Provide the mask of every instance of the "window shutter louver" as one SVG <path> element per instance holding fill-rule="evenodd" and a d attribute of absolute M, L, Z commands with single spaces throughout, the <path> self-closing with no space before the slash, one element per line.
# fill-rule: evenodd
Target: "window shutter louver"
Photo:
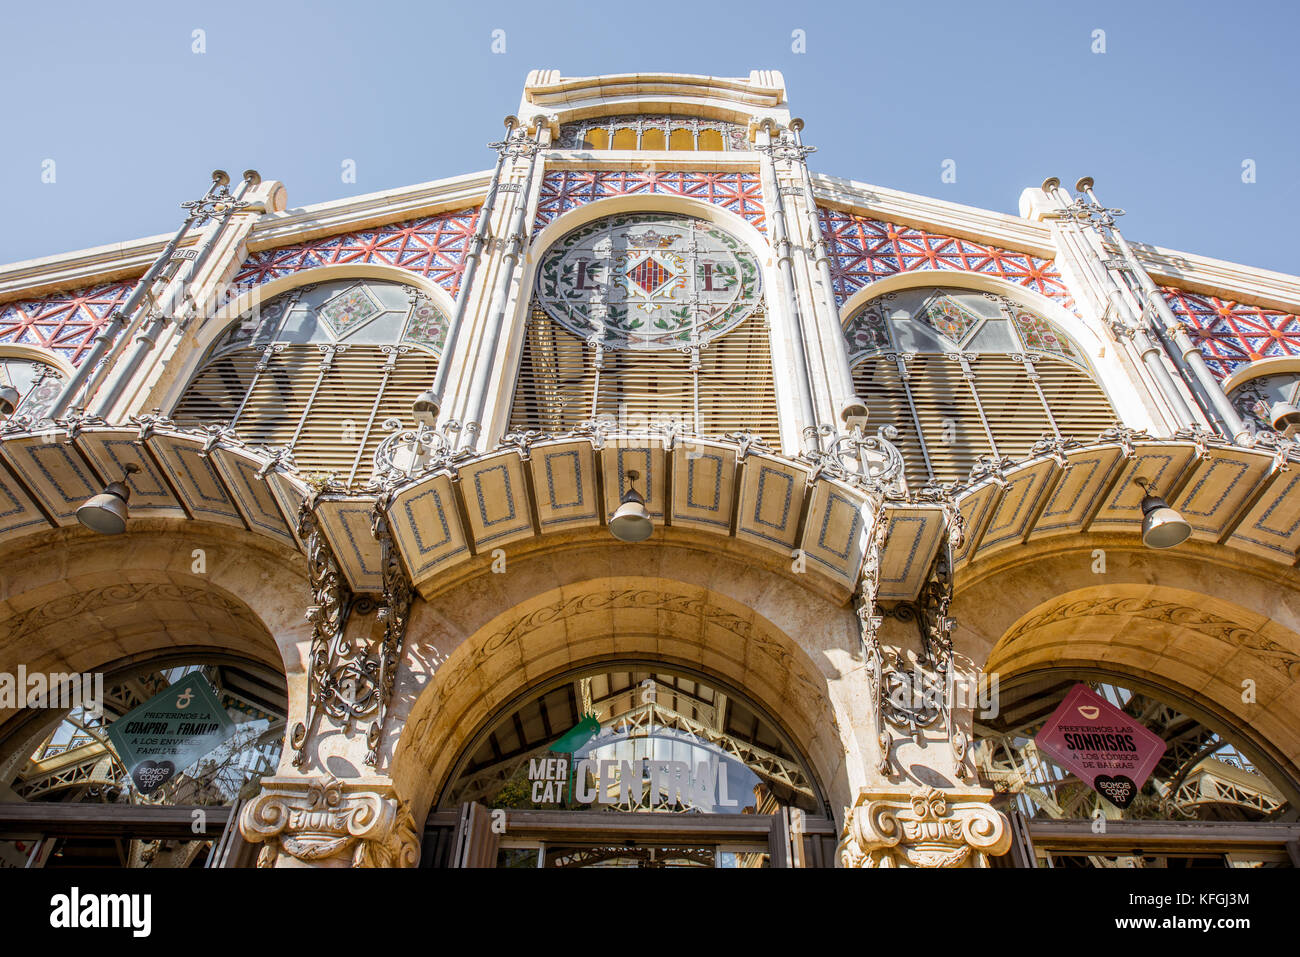
<path fill-rule="evenodd" d="M 959 362 L 939 354 L 917 355 L 907 363 L 911 395 L 936 481 L 944 483 L 966 479 L 979 456 L 993 451 L 976 402 Z M 1022 459 L 1044 434 L 1053 435 L 1052 423 L 1023 363 L 1007 355 L 981 354 L 969 360 L 974 386 L 1000 456 Z M 1088 442 L 1114 423 L 1114 413 L 1102 390 L 1081 369 L 1064 361 L 1043 357 L 1033 364 L 1040 386 L 1062 437 Z M 853 370 L 855 389 L 869 407 L 869 430 L 892 423 L 900 432 L 897 444 L 904 457 L 908 484 L 913 490 L 927 483 L 927 471 L 908 403 L 907 391 L 892 359 L 874 355 L 859 362 Z"/>
<path fill-rule="evenodd" d="M 323 352 L 314 344 L 293 344 L 272 355 L 265 370 L 255 375 L 261 354 L 250 349 L 216 358 L 197 374 L 171 416 L 180 425 L 190 427 L 229 423 L 243 404 L 234 431 L 248 444 L 282 447 L 293 441 L 294 460 L 300 472 L 334 472 L 337 478 L 364 483 L 371 475 L 375 448 L 390 433 L 382 428 L 385 419 L 398 418 L 404 428 L 414 427 L 410 404 L 435 377 L 437 358 L 414 347 L 398 357 L 385 382 L 384 370 L 389 358 L 380 346 L 354 345 L 336 353 L 317 390 Z"/>
<path fill-rule="evenodd" d="M 698 418 L 696 422 L 695 382 L 689 355 L 680 351 L 604 349 L 594 407 L 597 416 L 615 418 L 623 428 L 645 428 L 673 418 L 703 435 L 719 435 L 748 429 L 770 442 L 778 442 L 779 432 L 767 324 L 757 313 L 723 336 L 709 342 L 700 351 Z M 510 419 L 510 429 L 518 431 L 533 429 L 554 433 L 571 430 L 591 418 L 597 383 L 596 350 L 554 323 L 543 310 L 534 308 L 526 334 Z"/>

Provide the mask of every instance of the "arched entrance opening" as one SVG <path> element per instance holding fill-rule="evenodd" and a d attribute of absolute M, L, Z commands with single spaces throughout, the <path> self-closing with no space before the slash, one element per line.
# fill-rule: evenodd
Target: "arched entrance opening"
<path fill-rule="evenodd" d="M 635 740 L 634 724 L 654 716 L 628 693 L 649 679 L 660 696 L 670 687 L 692 690 L 698 703 L 684 693 L 671 699 L 676 716 L 658 712 L 656 727 L 668 718 L 703 741 L 699 759 L 667 758 L 710 773 L 720 764 L 777 758 L 813 800 L 781 792 L 785 807 L 803 812 L 807 832 L 834 841 L 832 814 L 850 802 L 855 780 L 863 775 L 856 736 L 865 725 L 864 705 L 854 693 L 856 618 L 847 610 L 795 581 L 721 550 L 683 541 L 662 546 L 651 569 L 625 546 L 587 543 L 583 557 L 563 545 L 511 561 L 508 574 L 471 577 L 413 609 L 404 666 L 395 691 L 395 718 L 401 729 L 389 763 L 391 780 L 411 806 L 417 827 L 445 828 L 450 844 L 439 849 L 437 838 L 424 840 L 426 862 L 464 862 L 453 855 L 461 804 L 478 803 L 489 829 L 492 809 L 504 812 L 507 836 L 523 823 L 524 808 L 488 808 L 496 792 L 461 778 L 479 772 L 490 779 L 493 764 L 550 747 L 579 723 L 584 713 L 581 680 L 590 677 L 598 710 L 599 734 L 613 735 L 619 726 Z M 668 782 L 663 779 L 654 802 L 656 812 L 680 805 L 678 813 L 573 810 L 566 804 L 545 801 L 527 814 L 576 813 L 581 821 L 633 818 L 632 826 L 663 828 L 648 819 L 716 819 L 729 828 L 762 825 L 756 839 L 766 843 L 777 811 L 757 816 L 701 809 L 705 800 L 667 802 Z M 728 810 L 754 805 L 753 779 L 738 772 L 727 794 Z M 726 697 L 721 729 L 708 730 L 704 719 L 718 722 L 717 695 Z M 643 749 L 628 759 L 656 759 L 649 746 L 610 744 Z M 621 792 L 621 767 L 607 773 L 610 788 Z M 650 768 L 643 768 L 643 797 L 651 791 Z M 772 790 L 781 777 L 774 766 L 767 771 Z M 553 711 L 543 722 L 541 700 Z"/>
<path fill-rule="evenodd" d="M 0 859 L 10 866 L 203 866 L 216 861 L 229 843 L 239 802 L 257 792 L 260 780 L 278 766 L 288 704 L 286 653 L 303 631 L 291 597 L 304 586 L 301 566 L 287 550 L 251 534 L 190 521 L 179 536 L 176 521 L 136 518 L 126 533 L 111 539 L 78 530 L 59 530 L 8 543 L 1 553 L 3 612 L 0 616 Z M 214 713 L 224 713 L 228 722 L 212 748 L 183 762 L 178 758 L 166 777 L 139 778 L 110 738 L 113 725 L 175 683 L 200 680 L 212 690 Z"/>
<path fill-rule="evenodd" d="M 1230 826 L 1295 822 L 1297 809 L 1286 793 L 1294 786 L 1238 726 L 1176 690 L 1103 668 L 1056 667 L 1014 676 L 1001 691 L 997 710 L 976 720 L 973 756 L 982 778 L 1000 796 L 994 800 L 1019 817 L 1033 835 L 1028 845 L 1039 867 L 1162 867 L 1289 866 L 1280 830 Z M 1037 736 L 1073 687 L 1080 681 L 1164 741 L 1166 750 L 1132 802 L 1120 808 L 1050 758 L 1040 747 Z M 1202 822 L 1228 827 L 1220 834 L 1196 826 Z"/>
<path fill-rule="evenodd" d="M 1300 634 L 1297 630 L 1295 585 L 1289 574 L 1230 549 L 1192 542 L 1169 554 L 1138 548 L 1121 536 L 1082 536 L 1065 548 L 1035 544 L 967 570 L 956 599 L 971 613 L 958 633 L 958 645 L 984 673 L 985 697 L 995 706 L 975 716 L 975 758 L 985 782 L 999 792 L 1018 839 L 1011 854 L 1021 866 L 1262 866 L 1290 863 L 1300 800 L 1295 679 L 1300 676 Z M 1047 758 L 1034 737 L 1080 681 L 1164 743 L 1165 751 L 1131 805 L 1121 808 L 1103 799 L 1073 770 Z"/>
<path fill-rule="evenodd" d="M 102 702 L 47 712 L 0 744 L 11 756 L 1 764 L 0 791 L 8 802 L 24 802 L 26 814 L 11 813 L 0 826 L 0 861 L 14 867 L 200 867 L 231 863 L 226 832 L 240 804 L 257 793 L 262 778 L 277 768 L 284 740 L 287 692 L 283 673 L 243 656 L 190 646 L 110 668 L 104 674 Z M 228 737 L 198 759 L 184 764 L 152 790 L 143 789 L 110 739 L 109 728 L 174 684 L 197 680 L 207 682 L 233 724 Z"/>
<path fill-rule="evenodd" d="M 529 689 L 525 697 L 506 706 L 471 739 L 438 803 L 435 820 L 458 810 L 489 823 L 486 833 L 447 834 L 445 826 L 433 830 L 434 860 L 439 846 L 499 867 L 764 867 L 787 862 L 782 845 L 795 837 L 803 851 L 804 816 L 821 817 L 826 807 L 812 774 L 786 734 L 742 693 L 692 669 L 665 667 L 662 663 L 622 659 L 580 669 Z"/>

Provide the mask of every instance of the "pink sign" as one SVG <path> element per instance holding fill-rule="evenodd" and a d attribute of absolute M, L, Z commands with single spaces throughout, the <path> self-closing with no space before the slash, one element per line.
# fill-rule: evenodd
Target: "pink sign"
<path fill-rule="evenodd" d="M 1131 804 L 1152 772 L 1167 747 L 1161 738 L 1091 690 L 1086 684 L 1075 685 L 1035 737 L 1037 747 L 1066 770 L 1073 772 L 1113 805 L 1124 809 Z"/>

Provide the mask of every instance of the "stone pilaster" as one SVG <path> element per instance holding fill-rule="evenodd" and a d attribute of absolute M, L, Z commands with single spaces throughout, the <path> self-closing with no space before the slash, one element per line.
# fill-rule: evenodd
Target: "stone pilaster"
<path fill-rule="evenodd" d="M 899 787 L 879 790 L 861 789 L 853 806 L 846 809 L 844 825 L 837 851 L 838 863 L 845 867 L 986 867 L 986 857 L 1002 855 L 1009 849 L 1011 837 L 1007 819 L 988 804 L 994 793 L 981 790 L 941 790 L 931 787 L 911 791 Z"/>
<path fill-rule="evenodd" d="M 331 778 L 272 777 L 264 779 L 262 791 L 242 809 L 238 826 L 247 842 L 263 844 L 258 860 L 258 867 L 415 867 L 419 859 L 419 838 L 410 809 L 387 779 L 371 778 L 343 781 Z"/>

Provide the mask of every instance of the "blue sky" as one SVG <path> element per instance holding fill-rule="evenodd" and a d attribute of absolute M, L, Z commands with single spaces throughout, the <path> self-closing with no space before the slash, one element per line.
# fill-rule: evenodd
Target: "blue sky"
<path fill-rule="evenodd" d="M 214 166 L 237 174 L 248 166 L 285 183 L 291 207 L 489 168 L 500 118 L 515 109 L 528 70 L 553 67 L 570 76 L 652 70 L 743 76 L 756 67 L 783 70 L 794 114 L 803 116 L 816 170 L 1014 214 L 1020 190 L 1054 174 L 1070 185 L 1080 174 L 1094 175 L 1101 200 L 1130 211 L 1121 222 L 1129 238 L 1298 274 L 1300 251 L 1291 223 L 1300 213 L 1300 74 L 1292 43 L 1300 18 L 1295 3 L 1107 2 L 1085 4 L 933 2 L 781 3 L 757 0 L 678 4 L 263 2 L 164 2 L 7 5 L 0 30 L 0 108 L 6 136 L 0 155 L 0 263 L 173 231 L 181 219 L 178 203 L 200 195 Z M 506 54 L 490 52 L 494 29 L 506 31 Z M 957 182 L 941 182 L 943 160 L 956 161 Z M 342 162 L 356 161 L 357 183 L 342 182 Z M 805 31 L 806 53 L 792 52 L 792 31 Z M 43 162 L 54 159 L 55 183 L 42 183 Z M 1244 161 L 1254 160 L 1255 183 L 1241 181 Z M 1093 53 L 1095 30 L 1105 30 L 1105 53 Z M 206 52 L 194 53 L 194 30 L 203 30 Z"/>

